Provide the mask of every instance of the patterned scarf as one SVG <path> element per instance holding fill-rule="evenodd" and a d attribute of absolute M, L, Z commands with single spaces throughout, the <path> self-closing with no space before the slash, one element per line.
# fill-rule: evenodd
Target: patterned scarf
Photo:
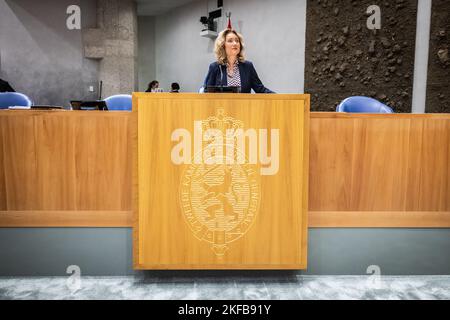
<path fill-rule="evenodd" d="M 228 62 L 227 65 L 227 84 L 228 86 L 241 87 L 241 81 L 239 69 L 238 65 L 239 63 L 240 62 L 236 61 L 233 67 L 233 73 L 231 77 L 229 73 L 228 72 Z"/>

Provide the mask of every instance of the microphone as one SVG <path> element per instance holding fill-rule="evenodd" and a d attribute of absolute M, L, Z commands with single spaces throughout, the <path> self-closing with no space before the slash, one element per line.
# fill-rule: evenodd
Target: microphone
<path fill-rule="evenodd" d="M 101 80 L 99 83 L 99 100 L 102 100 L 102 87 L 103 83 Z"/>
<path fill-rule="evenodd" d="M 220 71 L 220 76 L 221 74 L 220 79 L 220 86 L 223 86 L 223 76 L 222 65 L 219 64 L 218 66 Z"/>

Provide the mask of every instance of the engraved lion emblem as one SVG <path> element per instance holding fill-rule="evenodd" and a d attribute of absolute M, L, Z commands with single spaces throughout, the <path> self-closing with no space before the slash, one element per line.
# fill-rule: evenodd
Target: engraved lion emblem
<path fill-rule="evenodd" d="M 196 237 L 200 240 L 211 243 L 213 251 L 219 256 L 223 255 L 228 248 L 228 244 L 244 236 L 254 221 L 259 208 L 260 196 L 260 184 L 256 166 L 245 163 L 238 164 L 224 155 L 212 165 L 203 163 L 197 164 L 193 163 L 186 168 L 182 177 L 180 192 L 181 207 L 186 221 Z M 203 124 L 207 127 L 212 125 L 217 128 L 235 127 L 242 126 L 239 122 L 230 117 L 226 117 L 227 126 L 224 121 L 223 111 L 218 113 L 218 117 L 211 117 Z"/>

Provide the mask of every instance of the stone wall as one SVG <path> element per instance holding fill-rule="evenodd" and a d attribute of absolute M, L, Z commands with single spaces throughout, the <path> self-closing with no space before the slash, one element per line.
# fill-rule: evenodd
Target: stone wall
<path fill-rule="evenodd" d="M 315 111 L 334 111 L 337 105 L 345 98 L 356 95 L 371 96 L 392 107 L 395 112 L 411 112 L 414 65 L 416 24 L 417 12 L 417 0 L 402 0 L 390 1 L 368 0 L 357 1 L 351 0 L 308 0 L 306 44 L 305 91 L 311 94 L 311 109 Z M 368 30 L 367 21 L 371 14 L 367 14 L 367 8 L 372 5 L 378 5 L 381 10 L 381 30 Z"/>
<path fill-rule="evenodd" d="M 433 0 L 431 25 L 430 46 L 429 64 L 427 93 L 426 112 L 435 113 L 450 113 L 450 60 L 449 56 L 450 40 L 450 1 L 446 0 Z"/>

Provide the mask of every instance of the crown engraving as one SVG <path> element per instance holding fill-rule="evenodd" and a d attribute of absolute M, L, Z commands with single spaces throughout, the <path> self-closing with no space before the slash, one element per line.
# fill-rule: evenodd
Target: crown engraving
<path fill-rule="evenodd" d="M 240 120 L 235 119 L 232 117 L 226 115 L 224 109 L 218 109 L 215 116 L 211 116 L 206 119 L 202 121 L 202 128 L 204 132 L 210 129 L 214 129 L 219 130 L 223 133 L 227 133 L 229 129 L 230 130 L 234 131 L 238 129 L 244 129 L 244 123 Z"/>

